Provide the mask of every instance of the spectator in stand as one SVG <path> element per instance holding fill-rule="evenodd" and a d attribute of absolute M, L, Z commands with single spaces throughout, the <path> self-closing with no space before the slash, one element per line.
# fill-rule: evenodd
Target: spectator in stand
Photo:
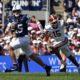
<path fill-rule="evenodd" d="M 67 15 L 72 14 L 72 11 L 75 6 L 75 0 L 63 0 L 63 4 L 64 12 L 64 20 L 66 20 Z"/>
<path fill-rule="evenodd" d="M 66 19 L 67 29 L 68 31 L 69 29 L 70 28 L 74 28 L 75 26 L 72 16 L 73 15 L 68 15 Z"/>
<path fill-rule="evenodd" d="M 37 31 L 33 30 L 31 32 L 31 40 L 36 40 L 37 36 L 36 37 L 36 32 Z"/>
<path fill-rule="evenodd" d="M 76 5 L 77 16 L 80 17 L 80 0 L 77 0 Z"/>
<path fill-rule="evenodd" d="M 80 46 L 79 45 L 75 45 L 75 49 L 74 47 L 73 51 L 75 55 L 80 55 Z"/>
<path fill-rule="evenodd" d="M 48 42 L 44 41 L 43 44 L 43 49 L 44 55 L 50 55 L 50 49 L 48 45 Z"/>
<path fill-rule="evenodd" d="M 38 30 L 42 31 L 43 29 L 41 24 L 39 20 L 36 19 L 36 16 L 33 15 L 30 20 L 28 24 L 28 26 L 33 27 L 31 28 L 37 31 L 40 31 Z"/>
<path fill-rule="evenodd" d="M 0 1 L 0 28 L 2 28 L 2 14 L 3 10 L 2 12 L 3 6 L 3 4 L 1 0 Z"/>
<path fill-rule="evenodd" d="M 4 44 L 5 44 L 3 39 L 2 38 L 3 33 L 0 29 L 0 55 L 4 55 L 4 48 L 3 50 Z"/>
<path fill-rule="evenodd" d="M 32 43 L 31 47 L 35 55 L 38 55 L 39 51 L 38 49 L 38 45 L 37 40 L 33 40 Z"/>
<path fill-rule="evenodd" d="M 75 6 L 72 11 L 72 18 L 74 23 L 76 24 L 77 20 L 77 19 L 79 15 L 77 11 L 77 8 Z"/>
<path fill-rule="evenodd" d="M 3 8 L 3 4 L 1 0 L 0 1 L 0 8 L 1 12 Z"/>
<path fill-rule="evenodd" d="M 77 20 L 77 24 L 78 32 L 80 32 L 80 17 L 78 17 Z"/>
<path fill-rule="evenodd" d="M 77 39 L 80 44 L 80 33 L 77 34 Z"/>
<path fill-rule="evenodd" d="M 56 13 L 54 8 L 55 2 L 55 0 L 50 0 L 50 14 Z"/>
<path fill-rule="evenodd" d="M 2 28 L 2 11 L 0 9 L 0 28 Z"/>

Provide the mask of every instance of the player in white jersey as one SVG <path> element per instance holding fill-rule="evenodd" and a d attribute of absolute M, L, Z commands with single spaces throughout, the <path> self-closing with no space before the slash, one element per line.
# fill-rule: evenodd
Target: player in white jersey
<path fill-rule="evenodd" d="M 77 62 L 73 55 L 73 54 L 70 50 L 67 43 L 68 41 L 67 37 L 65 35 L 64 31 L 64 27 L 62 23 L 61 24 L 60 20 L 58 20 L 57 16 L 53 15 L 50 15 L 49 18 L 49 23 L 45 26 L 45 30 L 51 33 L 52 37 L 54 40 L 53 45 L 52 43 L 51 47 L 54 47 L 52 48 L 60 51 L 61 50 L 65 55 L 68 59 L 72 61 L 72 64 L 73 62 L 78 69 L 79 74 L 80 72 L 80 66 Z"/>

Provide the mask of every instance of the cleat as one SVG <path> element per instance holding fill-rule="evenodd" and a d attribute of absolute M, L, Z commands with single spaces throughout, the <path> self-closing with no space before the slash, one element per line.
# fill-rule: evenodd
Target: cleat
<path fill-rule="evenodd" d="M 65 61 L 61 61 L 61 64 L 59 70 L 60 68 L 60 72 L 66 72 L 66 65 Z"/>
<path fill-rule="evenodd" d="M 46 66 L 45 68 L 47 76 L 51 76 L 50 75 L 51 66 Z"/>
<path fill-rule="evenodd" d="M 10 69 L 6 69 L 5 72 L 11 72 L 18 71 L 18 67 L 16 66 L 11 67 Z"/>
<path fill-rule="evenodd" d="M 63 64 L 61 64 L 60 69 L 60 70 L 64 69 L 65 65 Z"/>
<path fill-rule="evenodd" d="M 66 66 L 62 67 L 60 65 L 60 72 L 66 72 Z"/>

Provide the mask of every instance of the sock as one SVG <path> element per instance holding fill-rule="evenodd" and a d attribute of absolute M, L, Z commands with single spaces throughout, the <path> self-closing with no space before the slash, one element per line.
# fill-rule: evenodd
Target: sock
<path fill-rule="evenodd" d="M 54 52 L 56 56 L 61 60 L 62 60 L 62 58 L 60 54 L 58 49 L 54 50 L 53 48 L 53 54 Z"/>
<path fill-rule="evenodd" d="M 13 66 L 17 66 L 17 63 L 13 63 Z"/>
<path fill-rule="evenodd" d="M 66 65 L 66 61 L 62 60 L 61 59 L 61 64 L 62 64 Z"/>
<path fill-rule="evenodd" d="M 72 61 L 72 62 L 75 66 L 79 67 L 79 65 L 75 58 L 71 55 L 67 58 Z"/>

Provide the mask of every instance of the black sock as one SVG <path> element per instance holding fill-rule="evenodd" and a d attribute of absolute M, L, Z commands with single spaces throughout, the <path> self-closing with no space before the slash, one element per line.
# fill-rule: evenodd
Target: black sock
<path fill-rule="evenodd" d="M 18 66 L 17 63 L 13 63 L 13 66 Z"/>
<path fill-rule="evenodd" d="M 58 49 L 54 50 L 53 48 L 52 52 L 53 50 L 53 54 L 54 52 L 56 56 L 61 60 L 62 60 L 62 58 L 60 54 Z"/>
<path fill-rule="evenodd" d="M 55 53 L 57 57 L 61 60 L 62 60 L 62 58 L 59 52 L 56 51 Z"/>
<path fill-rule="evenodd" d="M 67 58 L 72 61 L 72 62 L 75 66 L 79 67 L 79 65 L 75 58 L 71 55 Z"/>

